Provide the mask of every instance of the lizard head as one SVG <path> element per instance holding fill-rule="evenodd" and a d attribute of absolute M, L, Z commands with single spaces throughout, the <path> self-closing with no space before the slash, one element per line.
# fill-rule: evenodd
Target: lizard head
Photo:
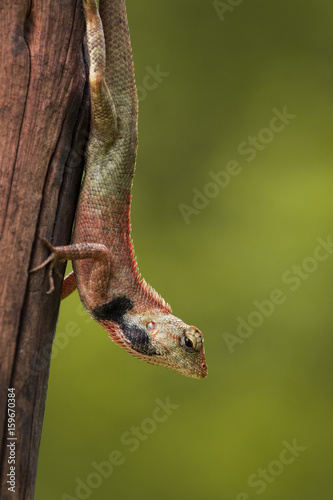
<path fill-rule="evenodd" d="M 207 374 L 202 334 L 197 328 L 188 325 L 178 318 L 172 315 L 169 306 L 162 307 L 150 304 L 148 308 L 135 306 L 133 301 L 125 296 L 120 296 L 101 306 L 96 307 L 93 312 L 94 317 L 108 332 L 114 341 L 136 357 L 149 363 L 165 367 L 189 377 L 198 378 L 204 378 Z"/>

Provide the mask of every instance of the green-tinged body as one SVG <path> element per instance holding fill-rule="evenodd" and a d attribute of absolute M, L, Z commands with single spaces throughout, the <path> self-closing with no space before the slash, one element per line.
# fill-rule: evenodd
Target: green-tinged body
<path fill-rule="evenodd" d="M 138 274 L 130 233 L 130 210 L 132 182 L 135 166 L 137 143 L 137 100 L 131 47 L 124 0 L 100 0 L 100 19 L 94 0 L 84 0 L 87 28 L 87 37 L 90 61 L 91 117 L 91 129 L 86 156 L 85 175 L 78 204 L 73 235 L 73 242 L 70 246 L 52 248 L 51 256 L 39 268 L 48 263 L 54 264 L 58 259 L 72 259 L 74 272 L 65 279 L 63 289 L 64 298 L 77 287 L 84 306 L 92 317 L 106 329 L 113 340 L 135 356 L 149 363 L 167 367 L 190 377 L 201 378 L 207 376 L 202 334 L 197 328 L 187 325 L 171 314 L 171 309 L 165 302 Z"/>

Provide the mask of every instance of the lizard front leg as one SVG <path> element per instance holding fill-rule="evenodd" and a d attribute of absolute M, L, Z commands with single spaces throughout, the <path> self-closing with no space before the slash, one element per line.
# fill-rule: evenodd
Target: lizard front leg
<path fill-rule="evenodd" d="M 89 281 L 89 288 L 88 293 L 93 296 L 94 294 L 94 283 L 108 283 L 110 271 L 110 261 L 108 248 L 104 244 L 86 243 L 81 243 L 64 246 L 53 247 L 44 237 L 40 240 L 50 249 L 51 253 L 42 263 L 31 270 L 30 273 L 35 272 L 43 268 L 47 268 L 49 283 L 49 287 L 48 294 L 52 293 L 54 289 L 53 270 L 61 277 L 59 272 L 56 266 L 58 262 L 63 262 L 67 260 L 75 260 L 92 259 L 94 260 Z M 71 273 L 64 279 L 62 294 L 62 298 L 66 297 L 76 289 L 76 285 L 73 273 Z"/>

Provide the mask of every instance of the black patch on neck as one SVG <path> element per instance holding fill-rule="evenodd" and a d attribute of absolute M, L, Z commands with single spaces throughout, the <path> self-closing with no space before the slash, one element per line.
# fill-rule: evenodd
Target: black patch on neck
<path fill-rule="evenodd" d="M 124 335 L 128 341 L 132 349 L 142 354 L 150 356 L 154 356 L 158 354 L 156 350 L 152 345 L 148 334 L 142 329 L 134 325 L 129 326 L 124 323 L 120 325 L 122 331 Z"/>
<path fill-rule="evenodd" d="M 109 302 L 97 307 L 92 311 L 97 321 L 112 321 L 120 325 L 123 324 L 123 317 L 125 313 L 132 309 L 133 309 L 134 305 L 133 301 L 124 295 L 115 298 Z"/>
<path fill-rule="evenodd" d="M 146 331 L 135 325 L 128 325 L 124 317 L 125 313 L 133 309 L 134 305 L 133 301 L 124 295 L 115 298 L 109 302 L 95 308 L 92 312 L 97 321 L 111 321 L 118 324 L 123 334 L 131 348 L 137 352 L 149 356 L 158 355 L 157 351 L 151 344 L 150 337 Z"/>

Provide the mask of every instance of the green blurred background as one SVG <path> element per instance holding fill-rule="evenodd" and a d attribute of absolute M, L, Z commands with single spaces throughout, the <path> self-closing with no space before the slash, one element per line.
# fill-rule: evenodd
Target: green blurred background
<path fill-rule="evenodd" d="M 62 304 L 53 354 L 36 486 L 36 500 L 66 500 L 74 498 L 109 499 L 210 499 L 217 500 L 280 499 L 325 500 L 332 499 L 332 346 L 333 255 L 321 248 L 322 261 L 313 257 L 319 237 L 326 241 L 332 233 L 332 203 L 333 9 L 332 1 L 243 1 L 223 13 L 222 2 L 129 0 L 127 4 L 140 98 L 139 148 L 132 207 L 133 236 L 141 274 L 172 306 L 174 313 L 203 331 L 209 372 L 207 380 L 188 379 L 168 370 L 143 364 L 111 342 L 105 332 L 84 313 L 76 293 Z M 230 161 L 238 162 L 238 172 L 224 189 L 209 186 L 210 172 L 221 173 Z M 216 196 L 202 200 L 202 208 L 189 216 L 187 225 L 178 206 L 183 203 L 193 208 L 194 189 Z M 268 132 L 275 109 L 281 111 L 294 115 L 280 132 Z M 265 306 L 270 313 L 260 319 L 254 300 L 263 303 L 278 288 L 284 303 Z M 162 423 L 151 420 L 159 401 L 168 401 L 174 405 Z M 248 320 L 259 323 L 242 339 L 237 333 L 238 317 Z M 101 479 L 92 463 L 106 462 L 116 449 L 114 469 L 103 469 L 106 477 Z M 244 152 L 251 137 L 258 137 L 255 156 Z M 76 490 L 78 478 L 91 488 Z M 147 78 L 158 67 L 164 76 Z M 132 437 L 139 426 L 140 438 Z M 293 454 L 285 447 L 297 446 Z"/>

